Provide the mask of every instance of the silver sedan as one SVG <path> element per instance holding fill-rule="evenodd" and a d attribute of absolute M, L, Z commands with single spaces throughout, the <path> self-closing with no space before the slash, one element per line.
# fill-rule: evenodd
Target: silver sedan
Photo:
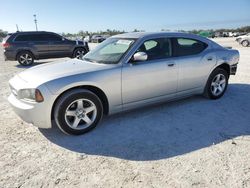
<path fill-rule="evenodd" d="M 235 74 L 239 60 L 239 53 L 237 50 L 227 49 L 208 39 L 199 36 L 183 33 L 171 33 L 159 32 L 157 33 L 128 33 L 114 36 L 108 39 L 84 56 L 83 60 L 75 59 L 36 66 L 20 73 L 9 81 L 11 93 L 8 99 L 16 113 L 25 121 L 33 124 L 41 128 L 51 128 L 52 119 L 64 133 L 77 135 L 85 133 L 95 127 L 100 121 L 103 114 L 108 115 L 151 104 L 187 97 L 192 95 L 201 94 L 211 99 L 217 99 L 222 97 L 227 88 L 229 76 Z"/>

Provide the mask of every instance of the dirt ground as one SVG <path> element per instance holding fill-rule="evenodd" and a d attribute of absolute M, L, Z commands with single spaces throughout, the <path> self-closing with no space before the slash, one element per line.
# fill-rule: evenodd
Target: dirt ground
<path fill-rule="evenodd" d="M 240 51 L 241 58 L 236 76 L 231 76 L 229 88 L 222 99 L 213 101 L 198 96 L 179 101 L 146 108 L 126 113 L 104 118 L 103 122 L 93 131 L 85 135 L 79 136 L 69 136 L 62 133 L 56 128 L 45 130 L 37 128 L 24 122 L 16 115 L 8 105 L 7 98 L 9 94 L 8 81 L 13 75 L 25 69 L 16 62 L 4 61 L 1 54 L 0 59 L 0 183 L 0 187 L 110 187 L 208 187 L 234 187 L 250 187 L 250 47 L 244 48 L 238 45 L 233 39 L 227 38 L 223 39 L 216 39 L 221 45 L 232 46 Z M 34 64 L 47 63 L 54 60 L 42 60 Z"/>

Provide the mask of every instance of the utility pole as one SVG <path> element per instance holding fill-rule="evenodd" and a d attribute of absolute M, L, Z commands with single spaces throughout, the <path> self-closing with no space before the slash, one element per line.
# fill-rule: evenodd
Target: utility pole
<path fill-rule="evenodd" d="M 36 31 L 38 31 L 37 23 L 36 14 L 32 15 L 34 16 L 34 20 L 36 28 Z"/>
<path fill-rule="evenodd" d="M 17 23 L 16 26 L 17 32 L 19 32 L 19 29 Z"/>

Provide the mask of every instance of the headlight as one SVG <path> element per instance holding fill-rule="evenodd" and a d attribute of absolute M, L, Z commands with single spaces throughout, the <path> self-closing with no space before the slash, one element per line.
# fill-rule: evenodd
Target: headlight
<path fill-rule="evenodd" d="M 33 102 L 42 102 L 44 100 L 42 95 L 40 91 L 37 89 L 22 89 L 18 91 L 18 98 L 21 99 Z"/>

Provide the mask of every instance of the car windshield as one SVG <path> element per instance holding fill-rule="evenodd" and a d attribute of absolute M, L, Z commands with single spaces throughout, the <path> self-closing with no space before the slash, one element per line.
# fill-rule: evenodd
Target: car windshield
<path fill-rule="evenodd" d="M 106 40 L 94 49 L 84 56 L 84 60 L 92 62 L 108 64 L 115 64 L 119 62 L 123 55 L 127 52 L 129 48 L 134 42 L 134 40 L 132 39 L 111 38 L 110 38 Z"/>

